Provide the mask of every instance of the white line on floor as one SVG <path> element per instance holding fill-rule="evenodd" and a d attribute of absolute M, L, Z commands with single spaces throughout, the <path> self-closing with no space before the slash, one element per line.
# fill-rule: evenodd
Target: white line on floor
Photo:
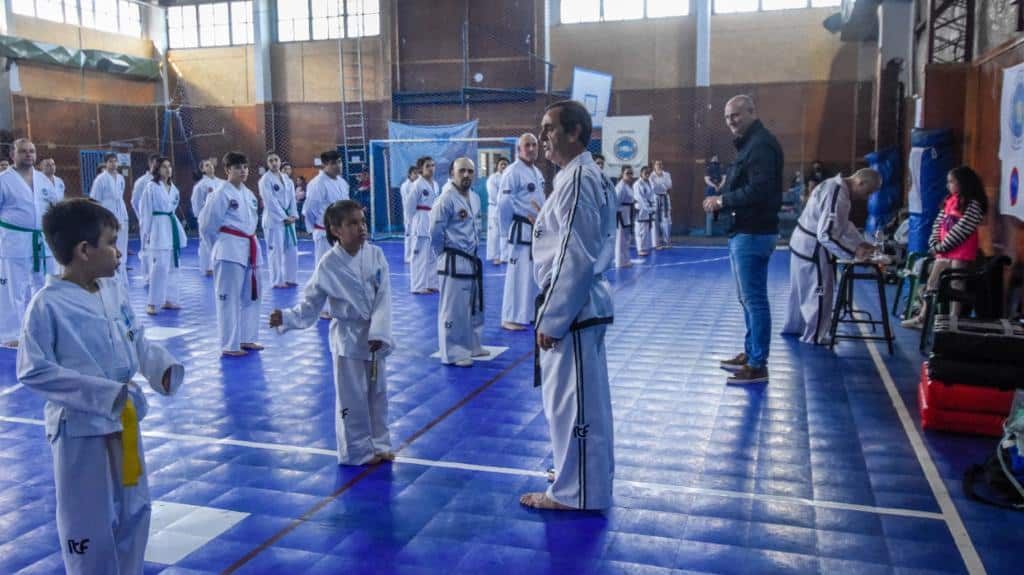
<path fill-rule="evenodd" d="M 813 507 L 854 511 L 884 515 L 892 515 L 934 520 L 945 520 L 944 514 L 910 509 L 871 506 L 777 495 L 752 493 L 697 487 L 624 480 L 619 479 L 616 484 L 695 494 L 796 504 Z M 142 432 L 142 436 L 208 444 L 229 445 L 270 451 L 311 454 L 335 457 L 336 451 L 327 449 L 246 441 L 227 438 L 218 438 L 147 430 Z M 395 463 L 509 475 L 542 478 L 546 478 L 547 472 L 449 461 L 444 461 L 398 456 Z M 44 421 L 16 417 L 0 416 L 0 421 L 43 426 Z"/>
<path fill-rule="evenodd" d="M 9 387 L 1 391 L 0 392 L 0 397 L 8 395 L 13 393 L 24 387 L 22 383 L 17 384 Z"/>
<path fill-rule="evenodd" d="M 967 530 L 933 461 L 920 433 L 917 429 L 888 369 L 884 364 L 876 345 L 871 340 L 865 343 L 911 445 L 938 504 L 970 575 L 984 575 L 986 571 Z M 863 336 L 871 335 L 865 325 L 859 325 L 860 330 Z"/>

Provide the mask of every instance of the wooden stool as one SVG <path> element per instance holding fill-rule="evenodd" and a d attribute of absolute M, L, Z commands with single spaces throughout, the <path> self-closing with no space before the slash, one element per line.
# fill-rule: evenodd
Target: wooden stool
<path fill-rule="evenodd" d="M 838 293 L 833 311 L 829 337 L 829 348 L 833 349 L 838 339 L 886 341 L 890 355 L 894 353 L 894 337 L 890 327 L 883 270 L 880 264 L 871 261 L 849 260 L 838 260 L 837 265 L 839 280 Z M 881 320 L 875 320 L 868 311 L 855 309 L 854 304 L 854 284 L 855 280 L 873 280 L 877 287 L 879 298 Z M 881 325 L 885 335 L 844 334 L 838 332 L 839 323 L 854 324 L 870 324 L 874 333 L 874 326 Z M 865 319 L 858 319 L 859 315 Z"/>

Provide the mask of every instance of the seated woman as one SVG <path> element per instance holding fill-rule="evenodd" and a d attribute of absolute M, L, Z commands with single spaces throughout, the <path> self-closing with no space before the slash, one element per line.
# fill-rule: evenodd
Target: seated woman
<path fill-rule="evenodd" d="M 962 166 L 950 171 L 947 177 L 947 186 L 948 194 L 934 223 L 929 242 L 929 255 L 935 256 L 926 287 L 927 292 L 933 292 L 938 289 L 941 273 L 947 269 L 965 269 L 975 260 L 979 244 L 978 229 L 987 212 L 988 203 L 980 177 L 970 167 Z M 902 322 L 903 327 L 915 329 L 921 328 L 927 315 L 927 300 L 924 301 L 917 315 Z M 958 312 L 954 306 L 953 313 Z"/>

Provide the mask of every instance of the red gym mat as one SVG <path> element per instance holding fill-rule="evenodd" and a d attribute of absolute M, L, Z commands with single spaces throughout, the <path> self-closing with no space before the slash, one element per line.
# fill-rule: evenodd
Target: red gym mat
<path fill-rule="evenodd" d="M 931 408 L 963 412 L 993 414 L 1005 417 L 1009 414 L 1015 393 L 1011 390 L 1002 390 L 995 388 L 953 384 L 930 378 L 928 374 L 928 363 L 924 361 L 922 365 L 920 385 L 927 403 Z"/>
<path fill-rule="evenodd" d="M 949 388 L 961 388 L 966 386 L 948 386 L 944 384 L 929 384 L 927 378 L 922 378 L 918 390 L 922 427 L 927 430 L 942 431 L 998 437 L 1003 436 L 1003 422 L 1009 411 L 1013 393 L 1010 393 L 1010 401 L 1005 404 L 1005 409 L 1002 414 L 990 413 L 983 413 L 939 408 L 929 402 L 932 388 L 947 387 L 940 393 L 941 401 L 950 401 L 956 392 L 950 392 Z M 987 400 L 980 403 L 986 407 L 992 407 L 992 403 Z M 977 405 L 979 400 L 972 398 L 971 402 Z M 978 389 L 967 386 L 971 392 Z M 960 403 L 957 407 L 962 407 L 965 403 Z M 984 388 L 980 388 L 986 391 L 991 391 Z"/>

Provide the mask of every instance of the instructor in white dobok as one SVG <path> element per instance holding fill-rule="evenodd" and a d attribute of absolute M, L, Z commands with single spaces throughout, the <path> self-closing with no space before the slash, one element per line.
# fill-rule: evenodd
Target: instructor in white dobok
<path fill-rule="evenodd" d="M 503 235 L 499 210 L 499 202 L 501 194 L 501 179 L 509 164 L 507 159 L 502 156 L 497 159 L 495 172 L 487 179 L 486 184 L 488 199 L 486 249 L 486 258 L 495 265 L 500 265 L 506 262 L 504 258 L 507 244 L 507 235 Z"/>
<path fill-rule="evenodd" d="M 591 135 L 591 114 L 579 102 L 563 101 L 548 107 L 541 126 L 546 157 L 561 168 L 554 181 L 553 192 L 537 217 L 533 247 L 535 277 L 542 290 L 536 323 L 536 337 L 543 406 L 553 446 L 554 480 L 545 493 L 527 493 L 520 498 L 523 506 L 562 510 L 610 508 L 612 501 L 614 468 L 612 411 L 604 337 L 614 315 L 611 289 L 603 274 L 612 263 L 618 202 L 612 185 L 599 170 L 586 147 Z"/>
<path fill-rule="evenodd" d="M 671 229 L 671 199 L 670 194 L 672 187 L 672 181 L 670 173 L 663 170 L 663 161 L 657 160 L 654 164 L 654 171 L 650 177 L 650 183 L 656 199 L 656 221 L 654 227 L 654 243 L 655 249 L 660 250 L 666 248 L 670 245 Z"/>
<path fill-rule="evenodd" d="M 863 168 L 848 178 L 838 175 L 820 184 L 812 191 L 789 242 L 791 256 L 790 269 L 791 288 L 786 322 L 782 330 L 783 334 L 799 335 L 801 341 L 807 343 L 824 343 L 829 334 L 834 298 L 834 273 L 831 259 L 863 259 L 872 253 L 873 246 L 866 241 L 849 218 L 853 200 L 863 200 L 880 187 L 881 179 L 877 171 Z"/>
<path fill-rule="evenodd" d="M 430 229 L 431 247 L 437 259 L 437 273 L 440 277 L 440 300 L 438 312 L 438 336 L 442 363 L 462 367 L 473 366 L 473 357 L 481 357 L 489 354 L 480 343 L 484 320 L 482 260 L 478 256 L 480 198 L 472 189 L 475 167 L 469 158 L 459 158 L 453 163 L 452 178 L 430 212 Z"/>
<path fill-rule="evenodd" d="M 630 243 L 634 225 L 634 210 L 635 202 L 633 192 L 633 186 L 635 182 L 634 169 L 627 165 L 621 168 L 620 179 L 615 189 L 618 203 L 616 222 L 617 232 L 615 242 L 615 267 L 620 268 L 632 267 L 630 255 Z"/>
<path fill-rule="evenodd" d="M 30 140 L 23 138 L 12 143 L 14 164 L 0 174 L 0 343 L 9 348 L 17 347 L 23 316 L 33 294 L 44 286 L 46 274 L 59 273 L 59 268 L 43 238 L 42 218 L 48 208 L 63 199 L 43 173 L 35 169 L 36 149 Z"/>
<path fill-rule="evenodd" d="M 509 259 L 505 277 L 502 307 L 502 327 L 508 330 L 519 331 L 527 329 L 534 318 L 534 301 L 538 292 L 538 287 L 534 279 L 531 249 L 533 238 L 533 224 L 545 200 L 543 175 L 535 165 L 538 153 L 538 140 L 533 134 L 523 134 L 518 141 L 517 149 L 518 157 L 503 174 L 499 204 L 500 215 L 508 228 Z"/>
<path fill-rule="evenodd" d="M 641 171 L 641 177 L 633 185 L 634 200 L 637 212 L 635 226 L 636 247 L 639 256 L 646 256 L 655 245 L 654 235 L 657 224 L 657 201 L 650 182 L 650 166 L 642 166 Z"/>
<path fill-rule="evenodd" d="M 115 278 L 124 288 L 128 286 L 126 267 L 129 220 L 127 208 L 124 198 L 125 184 L 124 177 L 117 171 L 117 154 L 109 153 L 104 156 L 104 169 L 93 181 L 89 194 L 92 199 L 98 202 L 115 215 L 120 227 L 117 239 L 117 247 L 123 256 L 119 262 Z"/>
<path fill-rule="evenodd" d="M 276 152 L 269 152 L 267 156 L 268 169 L 259 181 L 258 188 L 264 207 L 262 222 L 270 270 L 270 281 L 273 288 L 284 288 L 297 286 L 297 236 L 294 223 L 298 220 L 294 184 L 281 170 L 281 158 Z"/>

